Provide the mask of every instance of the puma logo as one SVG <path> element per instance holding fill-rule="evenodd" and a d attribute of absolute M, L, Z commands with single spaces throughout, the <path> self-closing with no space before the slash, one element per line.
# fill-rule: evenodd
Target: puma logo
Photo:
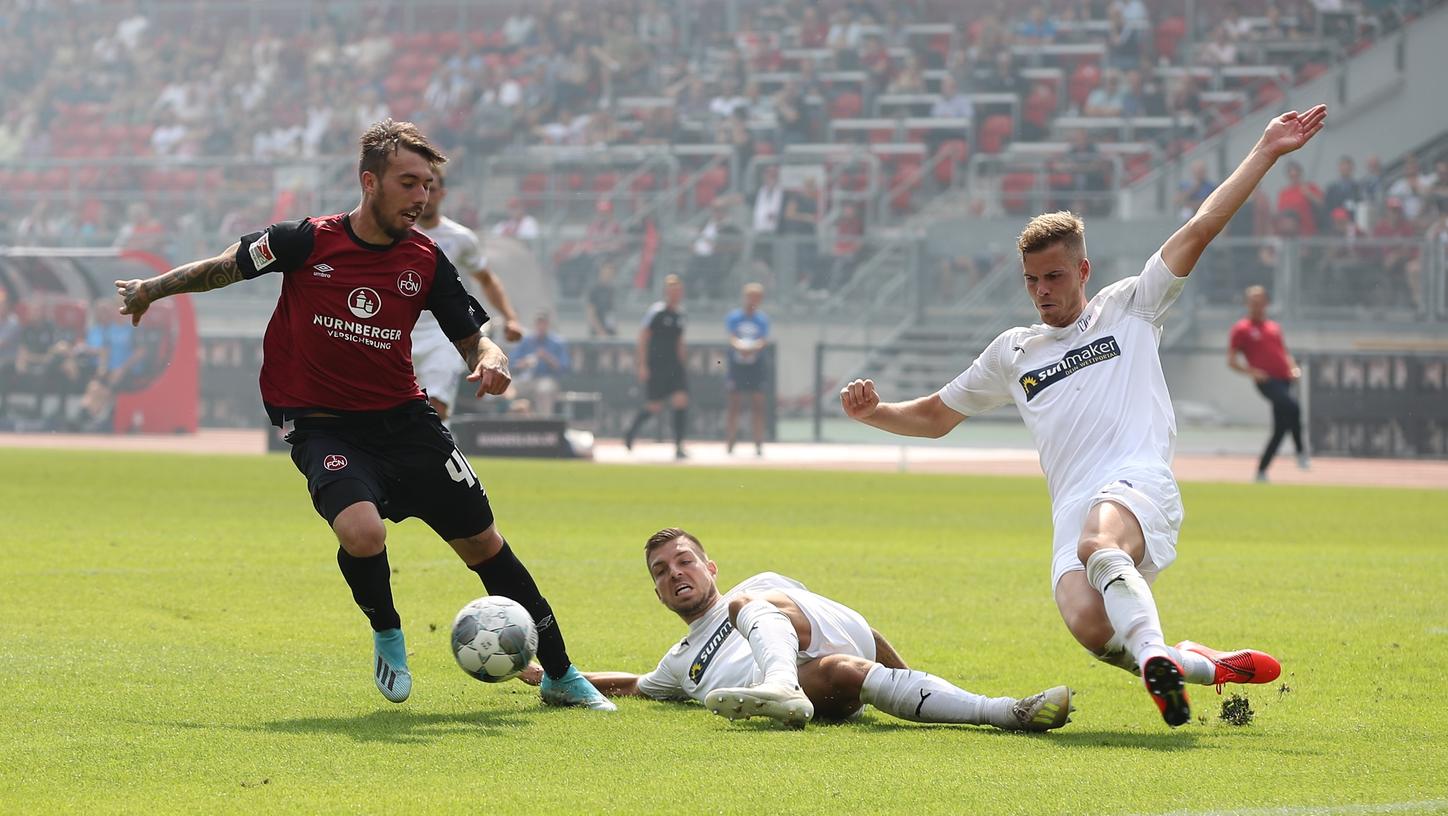
<path fill-rule="evenodd" d="M 921 698 L 915 711 L 915 717 L 919 719 L 924 704 L 928 697 L 932 696 L 932 692 L 927 692 L 921 689 L 919 692 Z"/>

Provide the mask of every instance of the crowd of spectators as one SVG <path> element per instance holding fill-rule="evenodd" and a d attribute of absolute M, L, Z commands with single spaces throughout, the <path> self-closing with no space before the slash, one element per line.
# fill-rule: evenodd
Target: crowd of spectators
<path fill-rule="evenodd" d="M 1286 181 L 1274 190 L 1263 187 L 1229 226 L 1229 237 L 1255 239 L 1250 247 L 1240 247 L 1223 255 L 1218 287 L 1227 297 L 1240 290 L 1239 282 L 1269 282 L 1280 263 L 1281 240 L 1302 241 L 1300 264 L 1317 275 L 1316 297 L 1326 306 L 1425 307 L 1423 242 L 1448 248 L 1448 147 L 1431 160 L 1419 159 L 1417 152 L 1405 154 L 1400 172 L 1387 177 L 1380 158 L 1371 154 L 1360 165 L 1353 156 L 1341 155 L 1336 164 L 1337 175 L 1323 185 L 1308 177 L 1301 163 L 1293 159 L 1285 164 Z M 1210 177 L 1204 162 L 1195 162 L 1176 193 L 1179 217 L 1187 219 L 1221 181 Z"/>
<path fill-rule="evenodd" d="M 823 244 L 805 251 L 809 286 L 826 290 L 844 279 L 875 208 L 838 195 L 840 180 L 825 176 L 811 194 L 797 186 L 772 200 L 774 216 L 760 219 L 754 179 L 739 173 L 755 157 L 838 137 L 831 123 L 909 112 L 961 125 L 885 138 L 924 143 L 927 159 L 947 150 L 958 167 L 970 152 L 998 150 L 1012 139 L 1058 141 L 1063 149 L 1051 186 L 1052 201 L 1100 213 L 1122 167 L 1096 147 L 1118 137 L 1109 131 L 1062 132 L 1057 117 L 1171 116 L 1178 124 L 1157 139 L 1165 153 L 1182 150 L 1282 91 L 1279 79 L 1251 79 L 1238 104 L 1204 102 L 1210 79 L 1177 68 L 1269 60 L 1273 43 L 1316 40 L 1351 51 L 1395 24 L 1404 4 L 1293 0 L 1187 3 L 1170 0 L 911 1 L 755 0 L 729 4 L 648 0 L 541 0 L 503 4 L 307 2 L 304 27 L 269 3 L 52 2 L 13 0 L 0 7 L 0 120 L 0 182 L 15 192 L 3 206 L 8 239 L 21 243 L 112 244 L 167 253 L 171 235 L 203 233 L 214 245 L 268 220 L 299 215 L 311 201 L 277 192 L 286 183 L 254 166 L 186 165 L 186 159 L 272 161 L 349 155 L 358 130 L 384 116 L 414 119 L 460 162 L 530 145 L 720 144 L 730 146 L 735 174 L 719 192 L 738 210 L 720 213 L 705 196 L 688 266 L 709 292 L 715 288 L 715 227 L 736 218 L 746 230 L 786 233 L 831 225 Z M 623 259 L 615 214 L 600 211 L 583 238 L 552 250 L 568 298 L 589 293 L 603 266 Z M 178 164 L 34 170 L 4 163 L 21 158 L 172 159 Z M 530 242 L 543 230 L 521 195 L 491 230 Z M 908 211 L 913 202 L 900 186 L 920 183 L 919 159 L 904 159 L 888 168 L 889 206 Z M 1331 54 L 1308 48 L 1281 58 L 1288 82 L 1322 70 Z M 1308 233 L 1327 227 L 1334 210 L 1293 200 L 1291 207 Z M 981 94 L 1010 94 L 1020 107 L 1018 115 L 975 102 Z M 1105 47 L 1100 62 L 1050 50 L 1084 43 Z M 475 224 L 486 213 L 460 196 L 458 217 Z M 1419 217 L 1418 196 L 1398 194 L 1410 223 Z M 884 109 L 887 100 L 922 96 L 917 108 Z M 1124 169 L 1132 176 L 1150 167 L 1139 162 Z"/>

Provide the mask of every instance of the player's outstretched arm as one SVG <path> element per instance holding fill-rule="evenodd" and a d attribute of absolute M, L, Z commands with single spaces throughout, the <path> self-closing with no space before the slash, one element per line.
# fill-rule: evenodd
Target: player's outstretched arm
<path fill-rule="evenodd" d="M 241 280 L 243 276 L 235 258 L 241 244 L 236 242 L 218 256 L 185 264 L 156 277 L 145 279 L 115 280 L 115 285 L 122 302 L 118 312 L 131 316 L 133 326 L 137 324 L 152 302 L 179 293 L 196 293 L 224 287 Z"/>
<path fill-rule="evenodd" d="M 905 402 L 893 403 L 881 403 L 874 381 L 857 379 L 842 388 L 840 393 L 842 408 L 848 417 L 865 424 L 902 436 L 941 438 L 967 417 L 946 406 L 938 393 Z"/>
<path fill-rule="evenodd" d="M 608 696 L 644 696 L 638 689 L 639 675 L 621 672 L 583 672 L 584 677 L 602 693 Z M 532 663 L 520 673 L 519 678 L 529 685 L 537 686 L 542 682 L 543 670 L 537 663 Z"/>
<path fill-rule="evenodd" d="M 511 383 L 511 375 L 507 356 L 497 345 L 479 332 L 475 332 L 471 335 L 453 343 L 463 357 L 471 371 L 466 377 L 468 381 L 478 383 L 478 389 L 475 396 L 481 398 L 486 394 L 493 395 L 500 395 L 506 392 Z"/>
<path fill-rule="evenodd" d="M 501 281 L 489 269 L 481 269 L 475 275 L 488 301 L 504 318 L 504 338 L 509 342 L 517 342 L 523 338 L 523 329 L 509 297 Z"/>
<path fill-rule="evenodd" d="M 1290 111 L 1275 118 L 1268 124 L 1262 136 L 1243 161 L 1223 183 L 1208 196 L 1191 219 L 1174 233 L 1161 248 L 1162 260 L 1176 277 L 1186 277 L 1192 270 L 1206 247 L 1225 227 L 1238 210 L 1250 197 L 1277 159 L 1302 147 L 1323 127 L 1327 113 L 1326 105 L 1320 104 L 1304 112 Z"/>

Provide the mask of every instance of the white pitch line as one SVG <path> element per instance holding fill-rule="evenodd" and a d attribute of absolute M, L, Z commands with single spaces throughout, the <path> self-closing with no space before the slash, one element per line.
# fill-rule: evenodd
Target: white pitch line
<path fill-rule="evenodd" d="M 1298 806 L 1257 808 L 1226 811 L 1209 811 L 1183 810 L 1157 814 L 1152 816 L 1326 816 L 1334 814 L 1416 813 L 1448 810 L 1448 798 L 1416 801 L 1361 804 L 1331 806 Z"/>

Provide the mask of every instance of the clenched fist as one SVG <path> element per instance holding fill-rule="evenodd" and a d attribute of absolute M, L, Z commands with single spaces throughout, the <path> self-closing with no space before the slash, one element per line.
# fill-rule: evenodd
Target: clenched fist
<path fill-rule="evenodd" d="M 841 389 L 840 395 L 842 407 L 846 415 L 852 419 L 863 420 L 873 415 L 880 404 L 880 398 L 873 381 L 868 379 L 856 379 Z"/>

